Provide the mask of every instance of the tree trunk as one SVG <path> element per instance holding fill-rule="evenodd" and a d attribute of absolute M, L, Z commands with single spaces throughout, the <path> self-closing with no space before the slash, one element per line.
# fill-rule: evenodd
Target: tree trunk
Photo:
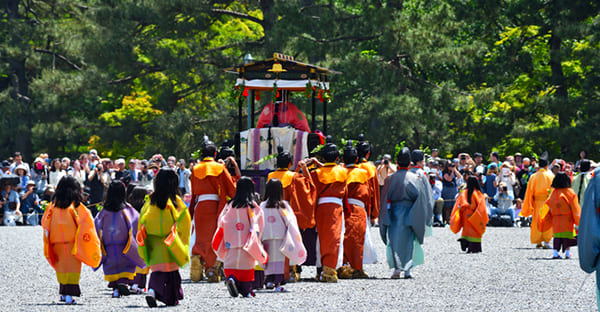
<path fill-rule="evenodd" d="M 13 144 L 16 150 L 22 153 L 25 161 L 30 161 L 32 154 L 31 125 L 31 109 L 30 111 L 31 100 L 28 94 L 28 82 L 26 74 L 25 63 L 25 56 L 19 55 L 10 57 L 9 62 L 10 87 L 11 89 L 10 94 L 19 107 L 16 110 L 15 122 L 17 126 L 13 131 L 15 140 Z M 8 19 L 15 20 L 21 19 L 18 12 L 20 0 L 7 0 L 6 7 Z M 11 35 L 16 38 L 23 38 L 21 35 L 15 34 Z M 25 43 L 21 42 L 21 46 L 25 49 Z"/>
<path fill-rule="evenodd" d="M 261 10 L 263 13 L 263 21 L 262 25 L 264 32 L 264 36 L 265 40 L 264 43 L 264 47 L 267 57 L 270 57 L 273 52 L 284 52 L 278 50 L 281 48 L 277 46 L 277 42 L 273 42 L 274 38 L 271 33 L 274 26 L 277 20 L 277 14 L 274 10 L 274 0 L 261 0 L 260 3 Z"/>
<path fill-rule="evenodd" d="M 561 46 L 562 40 L 553 30 L 550 40 L 550 50 L 551 82 L 555 89 L 554 98 L 554 103 L 553 107 L 558 115 L 559 123 L 559 141 L 561 148 L 561 153 L 563 156 L 567 154 L 569 150 L 568 137 L 568 133 L 567 129 L 570 125 L 571 117 L 568 100 L 568 92 L 565 78 L 561 62 Z"/>

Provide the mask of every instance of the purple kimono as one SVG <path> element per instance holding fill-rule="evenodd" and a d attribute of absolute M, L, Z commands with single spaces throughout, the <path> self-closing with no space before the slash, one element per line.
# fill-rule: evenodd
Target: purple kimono
<path fill-rule="evenodd" d="M 95 224 L 101 243 L 103 256 L 101 264 L 105 275 L 105 280 L 109 281 L 109 287 L 116 288 L 116 284 L 121 283 L 129 284 L 135 275 L 136 266 L 143 267 L 147 266 L 138 254 L 137 245 L 135 238 L 137 232 L 139 217 L 139 213 L 127 203 L 126 207 L 121 210 L 116 212 L 104 210 L 100 211 L 95 219 Z"/>

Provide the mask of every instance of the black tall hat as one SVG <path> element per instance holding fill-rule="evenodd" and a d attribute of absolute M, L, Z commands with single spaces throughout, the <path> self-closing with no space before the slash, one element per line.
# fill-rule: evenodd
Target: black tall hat
<path fill-rule="evenodd" d="M 548 152 L 546 151 L 545 150 L 539 158 L 539 166 L 542 167 L 546 167 L 549 163 Z"/>
<path fill-rule="evenodd" d="M 209 146 L 215 146 L 215 143 L 209 140 L 209 137 L 206 135 L 203 136 L 203 141 L 201 147 L 203 149 Z"/>
<path fill-rule="evenodd" d="M 356 148 L 359 154 L 364 155 L 365 155 L 370 151 L 371 147 L 370 143 L 367 141 L 365 141 L 365 137 L 364 134 L 359 134 L 358 139 L 358 144 L 357 142 Z"/>
<path fill-rule="evenodd" d="M 411 158 L 411 153 L 409 148 L 407 147 L 403 147 L 399 153 L 397 157 L 398 166 L 399 165 L 402 167 L 407 167 L 409 164 L 410 166 Z"/>
<path fill-rule="evenodd" d="M 424 153 L 422 150 L 416 149 L 412 151 L 411 155 L 411 159 L 413 163 L 414 164 L 415 164 L 420 161 L 424 160 Z"/>
<path fill-rule="evenodd" d="M 329 143 L 326 143 L 322 150 L 323 153 L 325 154 L 331 152 L 338 152 L 338 149 L 336 145 L 328 142 Z"/>
<path fill-rule="evenodd" d="M 343 158 L 345 163 L 350 162 L 355 162 L 357 157 L 358 157 L 357 149 L 353 147 L 353 142 L 352 140 L 348 140 L 344 149 L 343 154 Z"/>

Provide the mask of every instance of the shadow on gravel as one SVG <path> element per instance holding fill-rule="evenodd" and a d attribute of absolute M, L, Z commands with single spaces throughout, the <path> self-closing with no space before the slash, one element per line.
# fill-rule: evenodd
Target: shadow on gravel
<path fill-rule="evenodd" d="M 22 304 L 25 306 L 45 306 L 49 307 L 54 306 L 75 306 L 73 307 L 82 306 L 86 306 L 86 304 L 79 303 L 79 301 L 76 302 L 78 303 L 74 305 L 70 305 L 60 302 L 62 303 L 55 303 L 57 302 L 51 303 L 36 303 Z"/>
<path fill-rule="evenodd" d="M 543 258 L 538 257 L 534 258 L 526 258 L 529 260 L 548 260 L 553 261 L 562 260 L 560 259 L 556 259 L 545 257 Z"/>
<path fill-rule="evenodd" d="M 540 248 L 532 247 L 514 247 L 511 249 L 520 250 L 533 250 L 538 249 Z"/>

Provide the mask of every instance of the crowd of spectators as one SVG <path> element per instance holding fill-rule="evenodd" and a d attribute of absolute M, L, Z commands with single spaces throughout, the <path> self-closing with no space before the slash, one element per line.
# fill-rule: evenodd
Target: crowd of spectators
<path fill-rule="evenodd" d="M 465 187 L 464 175 L 473 174 L 478 178 L 482 192 L 487 196 L 490 221 L 506 215 L 511 225 L 515 225 L 515 221 L 520 211 L 529 179 L 539 168 L 536 155 L 524 156 L 520 153 L 505 156 L 501 158 L 498 152 L 492 151 L 489 156 L 488 162 L 484 162 L 483 154 L 477 152 L 472 155 L 460 152 L 456 158 L 448 159 L 439 157 L 437 149 L 433 149 L 427 157 L 426 165 L 423 169 L 428 174 L 432 188 L 435 201 L 434 212 L 434 226 L 443 226 L 449 222 L 450 214 L 459 191 Z M 587 153 L 582 150 L 579 155 L 579 159 L 574 163 L 559 159 L 554 159 L 548 169 L 555 174 L 563 170 L 574 182 L 574 189 L 577 193 L 576 185 L 578 185 L 576 177 L 581 173 L 588 173 L 599 165 L 587 159 Z M 387 155 L 377 162 L 379 183 L 383 184 L 382 179 L 396 171 L 396 167 L 389 161 L 391 157 Z M 582 179 L 586 175 L 581 175 Z"/>
<path fill-rule="evenodd" d="M 3 215 L 3 223 L 8 225 L 21 224 L 28 224 L 35 225 L 39 224 L 43 211 L 50 200 L 58 182 L 63 176 L 70 175 L 77 179 L 83 187 L 82 191 L 86 200 L 86 204 L 95 216 L 103 202 L 105 193 L 111 181 L 121 181 L 127 186 L 144 186 L 151 191 L 153 187 L 152 180 L 154 176 L 161 167 L 169 167 L 176 171 L 180 177 L 179 188 L 182 195 L 190 194 L 191 190 L 190 175 L 196 160 L 190 158 L 187 163 L 184 159 L 177 160 L 175 156 L 168 156 L 166 161 L 161 154 L 156 154 L 148 160 L 120 157 L 116 159 L 102 158 L 94 148 L 88 153 L 83 153 L 76 159 L 72 160 L 67 157 L 51 159 L 45 152 L 35 158 L 31 166 L 22 160 L 22 156 L 18 151 L 11 157 L 1 162 L 0 181 L 2 188 L 0 196 L 0 211 Z"/>
<path fill-rule="evenodd" d="M 72 160 L 67 157 L 51 159 L 45 152 L 35 158 L 31 165 L 23 161 L 21 153 L 17 152 L 11 157 L 1 162 L 0 169 L 0 211 L 3 215 L 3 224 L 39 224 L 44 208 L 50 200 L 58 181 L 65 175 L 72 175 L 82 184 L 87 206 L 95 216 L 103 202 L 105 193 L 110 183 L 116 180 L 122 181 L 126 186 L 145 186 L 151 191 L 153 186 L 152 179 L 161 167 L 169 167 L 176 171 L 179 177 L 179 189 L 184 198 L 189 198 L 191 191 L 190 175 L 197 160 L 191 158 L 187 161 L 169 155 L 165 160 L 161 154 L 157 154 L 148 159 L 141 159 L 120 157 L 116 159 L 102 158 L 94 148 L 88 153 L 83 153 L 76 159 Z M 447 159 L 440 157 L 437 150 L 433 149 L 427 159 L 424 169 L 429 177 L 435 201 L 434 214 L 434 225 L 443 226 L 449 222 L 450 213 L 459 192 L 465 185 L 465 175 L 469 173 L 477 175 L 482 190 L 488 199 L 488 211 L 491 218 L 506 215 L 513 224 L 520 210 L 530 176 L 539 169 L 536 155 L 525 157 L 519 153 L 503 157 L 503 162 L 498 152 L 491 152 L 486 163 L 481 153 L 459 153 L 456 158 Z M 579 159 L 574 163 L 555 158 L 548 169 L 554 172 L 564 171 L 573 179 L 581 172 L 591 171 L 597 164 L 586 159 L 586 151 L 581 151 Z M 385 178 L 397 170 L 395 163 L 390 154 L 385 154 L 381 159 L 376 161 L 379 182 L 382 187 Z M 582 185 L 574 179 L 574 186 Z"/>

